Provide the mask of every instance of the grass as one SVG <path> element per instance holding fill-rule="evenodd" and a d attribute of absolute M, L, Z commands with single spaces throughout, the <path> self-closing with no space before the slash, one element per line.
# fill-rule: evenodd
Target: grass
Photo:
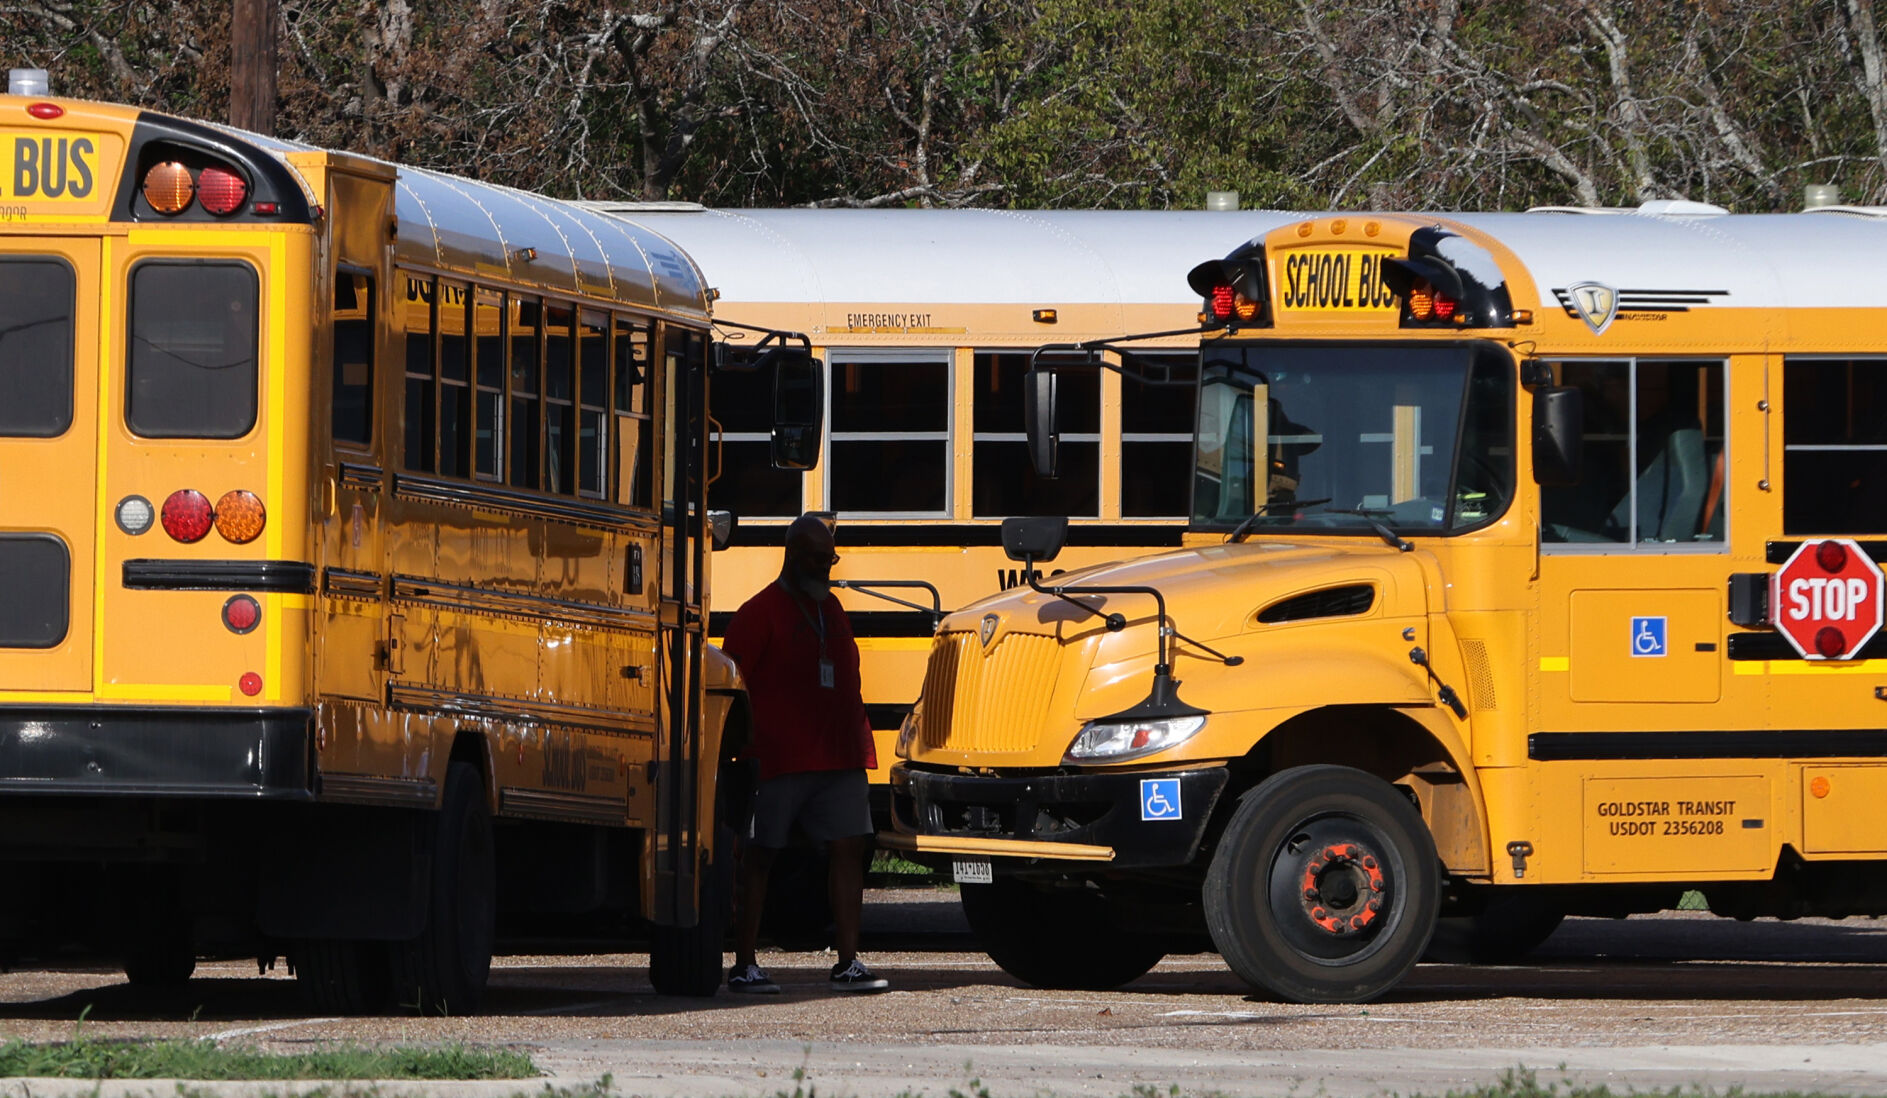
<path fill-rule="evenodd" d="M 433 1048 L 340 1046 L 289 1054 L 266 1053 L 247 1046 L 225 1047 L 209 1040 L 118 1041 L 79 1036 L 68 1042 L 35 1044 L 16 1039 L 0 1045 L 0 1077 L 49 1077 L 90 1079 L 289 1080 L 454 1080 L 531 1078 L 540 1074 L 528 1055 L 511 1050 L 452 1045 Z"/>
<path fill-rule="evenodd" d="M 939 874 L 928 867 L 901 857 L 895 853 L 881 850 L 875 852 L 867 873 L 867 883 L 869 887 L 926 887 L 949 883 L 948 874 Z"/>
<path fill-rule="evenodd" d="M 1677 910 L 1684 911 L 1709 911 L 1708 903 L 1703 893 L 1695 890 L 1683 892 L 1677 905 Z"/>

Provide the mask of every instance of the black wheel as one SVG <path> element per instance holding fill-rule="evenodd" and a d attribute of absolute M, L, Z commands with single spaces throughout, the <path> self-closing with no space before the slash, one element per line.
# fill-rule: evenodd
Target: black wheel
<path fill-rule="evenodd" d="M 1211 938 L 1234 972 L 1253 986 L 1287 1000 L 1301 1002 L 1358 1002 L 1376 998 L 1398 982 L 1421 957 L 1435 926 L 1439 900 L 1439 870 L 1433 842 L 1414 806 L 1390 785 L 1359 770 L 1335 766 L 1306 766 L 1283 771 L 1244 794 L 1213 856 L 1203 895 Z"/>
<path fill-rule="evenodd" d="M 481 1005 L 491 966 L 496 912 L 496 887 L 492 828 L 480 771 L 467 762 L 449 764 L 444 800 L 436 821 L 427 916 L 424 930 L 415 940 L 391 944 L 394 1000 L 425 1013 L 475 1013 Z"/>
<path fill-rule="evenodd" d="M 392 985 L 387 942 L 324 940 L 305 940 L 295 943 L 292 955 L 297 982 L 314 1009 L 324 1014 L 359 1015 L 380 1013 L 393 1005 Z"/>
<path fill-rule="evenodd" d="M 721 965 L 727 930 L 731 922 L 734 891 L 734 832 L 724 824 L 717 829 L 714 853 L 701 886 L 701 902 L 698 923 L 692 927 L 653 926 L 650 937 L 650 980 L 657 994 L 685 997 L 711 997 L 718 991 L 724 974 Z"/>
<path fill-rule="evenodd" d="M 122 964 L 129 984 L 140 987 L 175 987 L 186 983 L 194 972 L 196 958 L 189 920 L 177 914 L 163 913 L 131 931 L 122 947 Z"/>
<path fill-rule="evenodd" d="M 1162 942 L 1115 927 L 1105 896 L 1090 887 L 1041 888 L 1013 879 L 999 879 L 990 884 L 960 886 L 964 913 L 983 950 L 1008 974 L 1036 987 L 1081 990 L 1103 990 L 1119 987 L 1149 972 L 1166 954 Z"/>
<path fill-rule="evenodd" d="M 1477 914 L 1440 918 L 1425 959 L 1450 963 L 1504 964 L 1518 961 L 1549 938 L 1566 917 L 1563 910 L 1536 889 L 1503 888 L 1494 891 Z"/>

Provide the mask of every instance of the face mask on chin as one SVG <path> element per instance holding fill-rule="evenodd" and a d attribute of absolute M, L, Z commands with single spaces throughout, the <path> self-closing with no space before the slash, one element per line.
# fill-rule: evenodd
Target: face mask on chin
<path fill-rule="evenodd" d="M 789 587 L 798 593 L 816 601 L 822 601 L 830 597 L 830 567 L 816 571 L 809 570 L 797 564 L 788 566 Z"/>

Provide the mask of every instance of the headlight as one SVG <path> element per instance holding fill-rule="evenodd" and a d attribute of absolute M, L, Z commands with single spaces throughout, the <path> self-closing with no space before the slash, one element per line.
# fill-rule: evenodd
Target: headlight
<path fill-rule="evenodd" d="M 1195 734 L 1206 723 L 1204 714 L 1171 718 L 1140 721 L 1095 721 L 1087 723 L 1066 752 L 1065 761 L 1116 761 L 1144 756 L 1175 746 Z"/>
<path fill-rule="evenodd" d="M 916 737 L 918 726 L 918 708 L 914 707 L 904 718 L 895 744 L 894 753 L 897 758 L 909 761 L 911 755 L 911 749 Z"/>

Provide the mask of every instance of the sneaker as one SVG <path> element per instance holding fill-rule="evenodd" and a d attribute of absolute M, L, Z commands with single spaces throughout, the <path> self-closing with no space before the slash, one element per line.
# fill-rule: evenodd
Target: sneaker
<path fill-rule="evenodd" d="M 736 966 L 730 969 L 727 983 L 729 991 L 734 993 L 775 995 L 780 993 L 780 987 L 770 979 L 765 970 L 754 963 L 743 966 Z"/>
<path fill-rule="evenodd" d="M 831 970 L 830 983 L 833 990 L 845 992 L 874 992 L 886 990 L 889 986 L 887 980 L 872 973 L 861 961 L 854 959 L 848 964 L 835 964 Z"/>

